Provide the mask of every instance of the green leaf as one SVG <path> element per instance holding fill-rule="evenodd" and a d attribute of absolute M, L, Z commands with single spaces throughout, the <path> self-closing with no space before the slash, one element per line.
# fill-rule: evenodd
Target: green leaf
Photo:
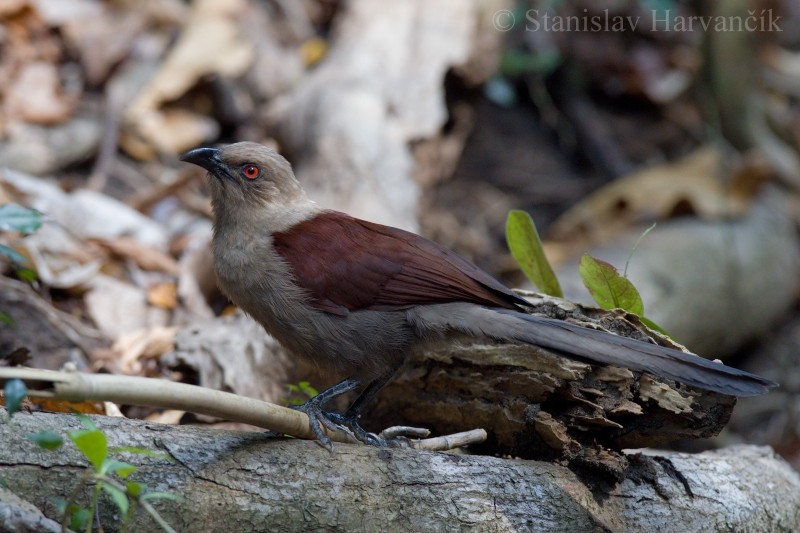
<path fill-rule="evenodd" d="M 312 398 L 318 395 L 318 391 L 307 381 L 299 381 L 299 389 Z"/>
<path fill-rule="evenodd" d="M 177 495 L 165 492 L 150 492 L 141 496 L 141 499 L 144 500 L 165 499 L 175 501 L 179 501 L 183 498 Z"/>
<path fill-rule="evenodd" d="M 107 457 L 107 441 L 106 437 L 102 431 L 95 429 L 68 431 L 68 436 L 94 467 L 96 472 L 101 472 L 104 462 Z"/>
<path fill-rule="evenodd" d="M 136 498 L 140 496 L 146 489 L 145 485 L 141 483 L 132 481 L 128 481 L 126 484 L 126 489 L 128 493 L 131 497 Z"/>
<path fill-rule="evenodd" d="M 51 431 L 44 430 L 37 433 L 25 435 L 27 440 L 37 443 L 42 449 L 53 450 L 60 448 L 63 444 L 63 438 L 58 434 Z"/>
<path fill-rule="evenodd" d="M 608 310 L 618 308 L 628 311 L 640 317 L 643 315 L 644 306 L 640 295 L 632 283 L 626 278 L 620 275 L 616 268 L 606 262 L 594 258 L 585 254 L 581 259 L 579 267 L 579 274 L 584 284 L 600 307 Z"/>
<path fill-rule="evenodd" d="M 541 241 L 531 218 L 525 211 L 513 210 L 508 215 L 506 226 L 506 239 L 512 255 L 528 278 L 534 283 L 539 290 L 548 295 L 562 297 L 563 293 L 550 265 L 545 256 Z"/>
<path fill-rule="evenodd" d="M 19 379 L 11 379 L 4 385 L 4 391 L 5 405 L 9 416 L 11 416 L 18 411 L 23 401 L 27 394 L 27 388 L 24 382 Z"/>
<path fill-rule="evenodd" d="M 27 264 L 28 262 L 27 258 L 22 255 L 15 250 L 9 247 L 4 245 L 0 245 L 0 255 L 4 256 L 10 260 L 14 265 L 20 265 Z"/>
<path fill-rule="evenodd" d="M 30 209 L 11 203 L 0 205 L 0 230 L 7 231 L 14 231 L 27 234 L 32 233 L 39 229 L 42 223 L 42 215 L 38 211 Z"/>
<path fill-rule="evenodd" d="M 85 429 L 90 430 L 96 430 L 98 429 L 94 422 L 86 415 L 82 413 L 76 411 L 75 414 L 78 419 L 84 427 Z"/>
<path fill-rule="evenodd" d="M 114 459 L 107 459 L 102 462 L 104 463 L 98 473 L 105 474 L 116 473 L 120 478 L 124 479 L 136 471 L 138 467 L 128 463 Z"/>
<path fill-rule="evenodd" d="M 0 323 L 10 326 L 14 326 L 15 322 L 11 316 L 6 313 L 2 311 L 0 311 Z"/>
<path fill-rule="evenodd" d="M 640 320 L 650 329 L 671 338 L 668 332 L 660 326 L 651 320 L 644 316 L 640 316 Z"/>
<path fill-rule="evenodd" d="M 161 459 L 171 462 L 175 462 L 174 459 L 165 453 L 140 447 L 129 446 L 113 447 L 109 451 L 113 453 L 128 453 Z"/>
<path fill-rule="evenodd" d="M 107 483 L 101 483 L 102 488 L 112 499 L 119 509 L 122 515 L 127 514 L 129 506 L 128 496 L 124 492 L 117 488 Z"/>
<path fill-rule="evenodd" d="M 500 71 L 503 75 L 510 77 L 516 77 L 530 73 L 541 73 L 546 74 L 555 70 L 558 66 L 562 64 L 564 59 L 556 47 L 552 48 L 554 49 L 539 53 L 533 53 L 516 50 L 508 50 L 501 56 Z"/>
<path fill-rule="evenodd" d="M 77 508 L 70 511 L 70 529 L 74 531 L 81 531 L 86 529 L 92 517 L 92 514 L 90 510 L 86 508 Z"/>
<path fill-rule="evenodd" d="M 17 269 L 16 272 L 17 276 L 23 281 L 30 284 L 37 280 L 37 276 L 36 272 L 31 269 L 22 267 Z"/>

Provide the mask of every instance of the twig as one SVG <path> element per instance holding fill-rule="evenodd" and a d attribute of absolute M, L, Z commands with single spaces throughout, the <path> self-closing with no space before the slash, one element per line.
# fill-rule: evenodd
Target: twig
<path fill-rule="evenodd" d="M 444 451 L 462 447 L 467 445 L 480 443 L 487 439 L 487 432 L 483 429 L 475 429 L 454 434 L 415 441 L 410 441 L 410 446 L 416 449 L 432 451 Z"/>
<path fill-rule="evenodd" d="M 103 374 L 90 374 L 78 372 L 63 372 L 17 367 L 0 369 L 0 380 L 17 379 L 40 382 L 45 388 L 28 390 L 31 396 L 73 401 L 111 401 L 119 404 L 140 405 L 188 411 L 248 424 L 304 439 L 316 439 L 305 413 L 259 400 L 207 388 L 159 379 Z M 449 449 L 485 440 L 487 433 L 483 430 L 475 430 L 444 437 L 409 441 L 409 447 L 433 451 Z M 332 431 L 325 428 L 325 432 L 333 441 L 348 443 L 353 441 L 345 431 Z"/>

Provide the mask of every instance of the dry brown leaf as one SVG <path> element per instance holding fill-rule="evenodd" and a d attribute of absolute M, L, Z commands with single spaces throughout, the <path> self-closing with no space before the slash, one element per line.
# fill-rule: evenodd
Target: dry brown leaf
<path fill-rule="evenodd" d="M 55 400 L 44 398 L 30 397 L 29 399 L 32 404 L 37 406 L 44 411 L 62 413 L 70 413 L 77 412 L 87 414 L 107 414 L 102 402 L 72 402 L 64 400 Z"/>
<path fill-rule="evenodd" d="M 156 283 L 147 288 L 147 300 L 150 305 L 164 309 L 175 309 L 178 303 L 177 292 L 177 284 L 171 281 L 169 282 Z"/>
<path fill-rule="evenodd" d="M 5 169 L 1 176 L 3 181 L 25 199 L 25 204 L 46 214 L 76 237 L 86 239 L 92 238 L 114 240 L 122 236 L 133 239 L 145 246 L 166 250 L 168 239 L 164 228 L 158 223 L 120 201 L 98 192 L 83 189 L 67 194 L 51 181 L 27 175 L 23 173 Z"/>
<path fill-rule="evenodd" d="M 228 77 L 241 75 L 254 59 L 254 47 L 242 34 L 237 18 L 245 15 L 247 4 L 242 0 L 198 0 L 193 5 L 190 17 L 179 40 L 161 65 L 158 71 L 125 112 L 126 124 L 139 140 L 151 145 L 158 151 L 165 153 L 176 153 L 192 147 L 214 136 L 218 127 L 214 121 L 198 114 L 174 110 L 167 112 L 162 108 L 164 104 L 175 100 L 182 96 L 204 76 L 215 74 Z M 144 153 L 141 148 L 134 145 L 134 153 Z M 126 150 L 130 137 L 122 137 Z"/>
<path fill-rule="evenodd" d="M 158 358 L 174 349 L 174 342 L 178 327 L 158 327 L 144 329 L 120 336 L 112 347 L 115 361 L 124 374 L 142 374 L 141 360 Z"/>
<path fill-rule="evenodd" d="M 93 241 L 106 248 L 115 254 L 122 257 L 133 261 L 141 268 L 148 271 L 162 272 L 171 275 L 178 275 L 179 271 L 178 262 L 173 258 L 167 254 L 153 247 L 145 245 L 137 241 L 127 237 L 120 237 L 113 239 L 94 239 Z"/>
<path fill-rule="evenodd" d="M 101 268 L 103 255 L 95 248 L 76 236 L 60 224 L 44 224 L 36 233 L 22 237 L 16 237 L 7 234 L 3 237 L 3 243 L 15 249 L 24 256 L 29 259 L 41 282 L 50 287 L 69 289 L 86 284 L 94 277 Z M 11 202 L 27 205 L 28 201 L 18 188 L 13 187 L 13 177 L 11 182 L 1 184 L 0 189 L 0 203 Z M 36 181 L 41 182 L 42 198 L 47 198 L 49 184 L 41 180 L 6 170 L 4 176 L 14 174 L 30 181 L 29 185 Z"/>
<path fill-rule="evenodd" d="M 719 152 L 706 146 L 696 151 L 680 161 L 651 167 L 634 173 L 613 182 L 590 195 L 571 208 L 554 223 L 550 231 L 550 237 L 557 241 L 576 241 L 584 238 L 592 242 L 601 242 L 634 224 L 666 218 L 678 214 L 694 214 L 705 219 L 717 219 L 722 217 L 740 215 L 747 210 L 760 185 L 768 176 L 770 170 L 758 161 L 747 162 L 727 177 L 720 176 L 723 166 Z"/>
<path fill-rule="evenodd" d="M 91 0 L 33 0 L 31 3 L 35 5 L 38 13 L 46 23 L 52 26 L 57 26 L 72 21 L 77 21 L 94 16 L 101 11 L 102 5 L 98 2 Z"/>
<path fill-rule="evenodd" d="M 176 410 L 166 410 L 162 412 L 155 412 L 148 415 L 145 419 L 146 421 L 163 424 L 177 425 L 186 413 L 186 411 Z"/>
<path fill-rule="evenodd" d="M 6 17 L 17 13 L 30 4 L 29 0 L 0 0 L 0 17 Z"/>
<path fill-rule="evenodd" d="M 135 127 L 140 139 L 145 141 L 159 152 L 166 153 L 177 153 L 193 147 L 208 139 L 217 137 L 219 130 L 219 126 L 215 120 L 209 117 L 181 109 L 164 109 L 162 110 L 150 110 L 137 114 Z M 127 137 L 121 139 L 127 142 Z"/>
<path fill-rule="evenodd" d="M 312 66 L 320 62 L 325 56 L 328 50 L 328 45 L 327 41 L 321 38 L 315 37 L 301 43 L 300 52 L 304 65 L 308 67 Z"/>
<path fill-rule="evenodd" d="M 49 224 L 45 224 L 37 233 L 26 237 L 21 243 L 26 255 L 30 257 L 40 280 L 49 287 L 65 289 L 71 289 L 88 285 L 102 268 L 102 257 L 83 241 L 77 238 L 61 226 Z"/>
<path fill-rule="evenodd" d="M 134 40 L 144 30 L 147 21 L 143 13 L 137 10 L 129 9 L 121 13 L 106 8 L 88 16 L 69 20 L 60 28 L 65 38 L 77 51 L 88 81 L 92 85 L 98 85 L 106 79 L 113 66 L 129 54 Z"/>
<path fill-rule="evenodd" d="M 144 329 L 165 325 L 168 320 L 168 313 L 164 310 L 152 307 L 147 304 L 145 291 L 129 283 L 101 274 L 93 278 L 91 288 L 84 298 L 88 314 L 99 329 L 107 336 L 112 339 L 117 339 L 124 335 Z"/>
<path fill-rule="evenodd" d="M 77 101 L 74 97 L 64 95 L 61 89 L 59 75 L 55 65 L 44 61 L 36 61 L 23 66 L 9 88 L 5 100 L 6 111 L 10 117 L 33 123 L 44 124 L 55 124 L 65 121 L 71 114 Z"/>

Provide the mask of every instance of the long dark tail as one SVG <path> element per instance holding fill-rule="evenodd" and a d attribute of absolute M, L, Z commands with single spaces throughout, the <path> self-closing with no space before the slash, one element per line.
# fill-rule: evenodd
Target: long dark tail
<path fill-rule="evenodd" d="M 451 328 L 475 335 L 481 335 L 499 339 L 514 340 L 547 348 L 569 357 L 646 372 L 656 376 L 677 381 L 695 387 L 734 396 L 752 396 L 764 394 L 777 384 L 765 378 L 696 356 L 676 350 L 598 330 L 583 327 L 564 321 L 503 309 L 491 309 L 477 306 L 463 307 L 458 304 L 446 304 L 434 307 L 451 309 L 424 313 L 424 320 L 438 328 Z"/>

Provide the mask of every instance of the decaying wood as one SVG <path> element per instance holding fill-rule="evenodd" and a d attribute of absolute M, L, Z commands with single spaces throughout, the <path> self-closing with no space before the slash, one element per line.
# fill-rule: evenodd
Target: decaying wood
<path fill-rule="evenodd" d="M 619 450 L 661 445 L 677 439 L 705 438 L 718 434 L 727 422 L 735 403 L 735 398 L 659 380 L 648 375 L 614 367 L 602 367 L 573 361 L 532 346 L 501 344 L 445 345 L 410 360 L 401 372 L 384 390 L 377 405 L 365 411 L 368 428 L 401 422 L 430 428 L 434 434 L 449 433 L 471 427 L 483 427 L 489 432 L 489 439 L 481 449 L 487 452 L 530 458 L 564 458 L 576 465 L 598 469 L 617 478 L 624 475 L 626 460 Z M 580 322 L 591 327 L 600 325 L 611 331 L 635 338 L 646 338 L 641 325 L 635 317 L 622 313 L 609 313 L 551 298 L 529 295 L 528 299 L 536 303 L 539 312 Z M 658 335 L 655 340 L 664 345 L 681 348 Z"/>
<path fill-rule="evenodd" d="M 745 446 L 695 455 L 671 454 L 664 457 L 629 456 L 626 480 L 616 486 L 591 488 L 567 468 L 544 462 L 366 447 L 340 444 L 332 454 L 311 442 L 270 438 L 262 433 L 234 432 L 182 426 L 167 426 L 117 418 L 95 417 L 96 424 L 109 436 L 109 446 L 140 446 L 165 453 L 175 461 L 121 453 L 120 458 L 141 467 L 132 477 L 154 491 L 167 491 L 184 497 L 181 502 L 159 501 L 154 504 L 162 515 L 178 531 L 368 531 L 385 530 L 430 531 L 453 530 L 480 531 L 761 531 L 793 529 L 800 519 L 800 476 L 767 448 Z M 20 413 L 8 424 L 0 425 L 0 476 L 17 496 L 35 505 L 49 518 L 58 520 L 53 500 L 68 497 L 87 464 L 72 445 L 57 451 L 43 451 L 23 436 L 46 429 L 60 431 L 82 427 L 73 415 Z M 118 530 L 120 522 L 112 502 L 102 497 L 100 514 L 106 531 Z M 130 531 L 156 531 L 154 524 L 143 512 L 139 513 Z M 87 492 L 79 503 L 86 504 Z"/>

